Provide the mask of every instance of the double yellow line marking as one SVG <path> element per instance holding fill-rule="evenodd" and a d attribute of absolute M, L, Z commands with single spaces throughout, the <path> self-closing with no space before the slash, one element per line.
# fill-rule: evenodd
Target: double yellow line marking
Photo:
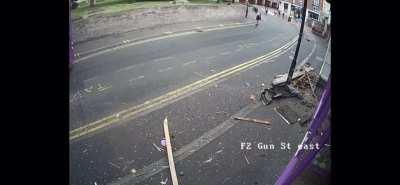
<path fill-rule="evenodd" d="M 266 59 L 270 59 L 283 53 L 295 43 L 297 39 L 297 35 L 296 37 L 283 46 L 265 55 L 256 58 L 244 63 L 225 70 L 188 85 L 158 97 L 145 102 L 144 103 L 124 110 L 91 123 L 76 129 L 70 131 L 70 141 L 71 141 L 99 130 L 118 123 L 121 121 L 134 118 L 134 116 L 149 110 L 156 108 L 160 108 L 184 96 L 199 90 L 204 87 L 239 72 L 250 68 L 266 60 Z"/>

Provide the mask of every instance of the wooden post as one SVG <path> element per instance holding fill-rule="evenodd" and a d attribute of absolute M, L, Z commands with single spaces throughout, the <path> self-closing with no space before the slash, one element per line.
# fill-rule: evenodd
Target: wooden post
<path fill-rule="evenodd" d="M 167 117 L 165 117 L 164 122 L 164 130 L 166 142 L 167 151 L 168 159 L 170 170 L 172 181 L 173 185 L 178 185 L 178 181 L 177 179 L 175 167 L 173 158 L 171 142 L 170 137 L 168 125 Z"/>

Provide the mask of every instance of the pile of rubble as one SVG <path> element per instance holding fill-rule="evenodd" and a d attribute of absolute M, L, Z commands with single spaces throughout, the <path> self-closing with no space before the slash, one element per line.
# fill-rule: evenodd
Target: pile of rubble
<path fill-rule="evenodd" d="M 309 64 L 307 64 L 295 70 L 292 77 L 292 82 L 290 85 L 286 85 L 288 75 L 287 73 L 282 75 L 276 75 L 272 82 L 272 87 L 266 88 L 263 91 L 260 96 L 260 100 L 266 105 L 270 104 L 273 99 L 288 97 L 297 97 L 304 100 L 308 103 L 312 104 L 316 102 L 316 98 L 315 91 L 316 83 L 318 79 L 318 75 L 314 72 L 314 68 Z"/>
<path fill-rule="evenodd" d="M 313 94 L 315 92 L 315 88 L 318 78 L 317 74 L 313 71 L 308 71 L 304 70 L 304 73 L 298 78 L 293 80 L 292 82 L 295 87 L 301 91 L 304 91 L 311 90 Z"/>

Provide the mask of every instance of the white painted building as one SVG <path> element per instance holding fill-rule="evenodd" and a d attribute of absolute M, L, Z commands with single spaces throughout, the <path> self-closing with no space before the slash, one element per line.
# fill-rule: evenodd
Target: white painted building
<path fill-rule="evenodd" d="M 280 12 L 286 14 L 284 15 L 289 15 L 294 17 L 300 15 L 301 15 L 301 8 L 303 7 L 304 1 L 302 0 L 283 0 L 279 2 L 279 8 Z M 316 21 L 320 20 L 321 11 L 323 6 L 322 1 L 323 0 L 308 0 L 307 2 L 306 19 L 310 18 L 311 19 Z"/>

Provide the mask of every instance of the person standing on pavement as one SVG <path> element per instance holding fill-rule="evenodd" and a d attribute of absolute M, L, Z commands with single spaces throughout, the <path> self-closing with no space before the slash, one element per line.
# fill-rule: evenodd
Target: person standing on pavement
<path fill-rule="evenodd" d="M 258 26 L 259 22 L 261 19 L 261 13 L 259 12 L 257 12 L 256 19 L 257 23 L 256 21 L 256 28 Z"/>
<path fill-rule="evenodd" d="M 245 18 L 247 18 L 248 14 L 249 3 L 247 1 L 246 6 L 246 11 Z"/>

